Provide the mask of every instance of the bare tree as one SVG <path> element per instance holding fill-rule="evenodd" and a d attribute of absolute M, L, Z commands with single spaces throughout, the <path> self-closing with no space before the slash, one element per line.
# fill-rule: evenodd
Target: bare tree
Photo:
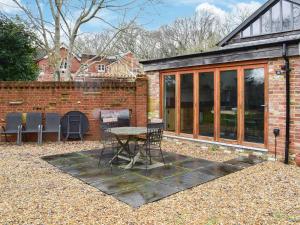
<path fill-rule="evenodd" d="M 59 74 L 61 62 L 60 51 L 60 47 L 63 40 L 68 47 L 66 77 L 71 80 L 70 68 L 72 59 L 76 50 L 76 40 L 81 34 L 81 28 L 93 20 L 106 25 L 115 30 L 115 35 L 112 35 L 112 38 L 118 38 L 118 34 L 125 30 L 124 26 L 118 26 L 124 24 L 125 20 L 129 24 L 137 18 L 136 16 L 132 16 L 133 13 L 138 15 L 139 12 L 138 7 L 145 7 L 145 3 L 156 4 L 160 0 L 126 0 L 122 1 L 114 0 L 82 0 L 78 1 L 64 0 L 35 0 L 24 2 L 26 1 L 13 0 L 16 5 L 22 10 L 25 15 L 23 18 L 39 35 L 41 39 L 40 47 L 46 51 L 50 61 L 59 79 L 60 79 Z M 118 16 L 114 22 L 109 21 L 105 16 L 108 12 L 111 12 Z M 46 12 L 50 10 L 52 18 L 46 17 Z M 110 44 L 114 42 L 111 39 Z M 134 12 L 131 11 L 135 8 Z"/>

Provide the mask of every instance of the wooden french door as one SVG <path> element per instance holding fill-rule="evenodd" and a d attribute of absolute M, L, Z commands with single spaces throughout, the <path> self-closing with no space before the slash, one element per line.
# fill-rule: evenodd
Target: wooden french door
<path fill-rule="evenodd" d="M 253 65 L 210 68 L 194 70 L 173 72 L 173 74 L 162 74 L 161 78 L 162 86 L 162 95 L 163 105 L 161 108 L 162 116 L 168 124 L 166 130 L 174 132 L 179 135 L 191 135 L 195 138 L 256 147 L 267 147 L 268 101 L 267 88 L 267 68 L 266 64 Z M 172 85 L 170 86 L 170 80 L 172 80 Z M 175 99 L 169 96 L 175 96 Z"/>

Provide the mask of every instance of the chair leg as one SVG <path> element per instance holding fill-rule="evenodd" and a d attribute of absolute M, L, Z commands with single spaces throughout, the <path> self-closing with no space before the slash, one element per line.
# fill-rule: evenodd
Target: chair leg
<path fill-rule="evenodd" d="M 148 174 L 148 154 L 147 150 L 148 151 L 147 147 L 145 152 L 146 152 L 146 158 L 145 156 L 146 160 L 146 177 Z"/>
<path fill-rule="evenodd" d="M 58 135 L 58 142 L 62 141 L 61 140 L 61 128 L 59 128 Z"/>
<path fill-rule="evenodd" d="M 42 129 L 40 129 L 38 136 L 39 136 L 38 141 L 39 143 L 37 144 L 42 145 L 43 136 Z"/>
<path fill-rule="evenodd" d="M 102 160 L 103 153 L 105 150 L 105 149 L 104 147 L 101 151 L 99 158 L 98 167 L 100 167 L 101 163 L 101 158 Z"/>
<path fill-rule="evenodd" d="M 152 161 L 151 152 L 151 147 L 149 144 L 148 153 L 150 164 L 151 165 L 152 165 Z"/>
<path fill-rule="evenodd" d="M 69 133 L 67 133 L 65 138 L 64 141 L 64 142 L 68 140 L 69 138 Z"/>
<path fill-rule="evenodd" d="M 165 161 L 162 151 L 161 147 L 158 149 L 160 149 L 160 153 L 164 164 L 165 166 Z"/>
<path fill-rule="evenodd" d="M 22 140 L 23 142 L 22 137 L 23 139 L 23 134 L 24 133 L 20 132 L 19 143 L 19 145 L 22 145 Z"/>

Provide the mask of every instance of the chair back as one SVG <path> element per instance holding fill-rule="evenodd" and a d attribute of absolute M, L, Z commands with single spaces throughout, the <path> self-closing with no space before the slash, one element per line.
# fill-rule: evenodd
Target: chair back
<path fill-rule="evenodd" d="M 118 120 L 117 126 L 121 127 L 130 126 L 130 120 L 131 114 L 129 109 L 124 109 L 120 110 L 100 110 L 100 120 L 102 123 L 104 119 L 107 118 L 117 118 Z"/>
<path fill-rule="evenodd" d="M 60 127 L 60 122 L 61 118 L 59 114 L 57 113 L 46 113 L 45 119 L 46 117 L 45 126 L 45 130 L 48 131 L 57 131 L 55 132 L 59 131 Z"/>
<path fill-rule="evenodd" d="M 81 133 L 82 129 L 81 130 L 82 126 L 81 114 L 80 116 L 80 114 L 78 115 L 69 115 L 67 116 L 68 120 L 66 121 L 68 121 L 67 126 L 67 132 L 72 133 Z"/>
<path fill-rule="evenodd" d="M 148 124 L 147 125 L 147 140 L 148 144 L 152 145 L 153 144 L 160 145 L 163 135 L 164 123 L 150 123 Z"/>
<path fill-rule="evenodd" d="M 5 127 L 6 131 L 18 131 L 18 127 L 22 125 L 22 113 L 16 112 L 11 112 L 13 113 L 8 113 L 6 116 L 6 125 Z"/>
<path fill-rule="evenodd" d="M 113 136 L 110 132 L 111 128 L 115 126 L 115 124 L 113 123 L 101 123 L 100 126 L 100 130 L 101 142 L 108 144 L 108 143 L 112 142 L 113 138 Z"/>
<path fill-rule="evenodd" d="M 38 112 L 29 112 L 28 114 L 27 112 L 26 119 L 26 131 L 31 131 L 38 132 L 39 130 L 39 126 L 42 125 L 42 113 Z"/>

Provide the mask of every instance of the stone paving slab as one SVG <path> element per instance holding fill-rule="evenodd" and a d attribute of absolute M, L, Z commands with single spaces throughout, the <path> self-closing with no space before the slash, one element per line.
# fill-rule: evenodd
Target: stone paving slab
<path fill-rule="evenodd" d="M 156 201 L 169 196 L 178 192 L 182 190 L 181 189 L 167 185 L 161 182 L 148 182 L 143 185 L 135 187 L 135 188 L 114 194 L 112 195 L 116 198 L 135 208 L 137 208 L 145 204 Z"/>
<path fill-rule="evenodd" d="M 106 150 L 99 166 L 99 155 L 103 149 L 91 150 L 43 157 L 47 162 L 58 168 L 62 171 L 92 186 L 107 194 L 111 195 L 129 205 L 136 208 L 148 203 L 156 201 L 176 193 L 199 185 L 254 165 L 263 161 L 257 157 L 241 157 L 221 163 L 177 154 L 170 152 L 163 152 L 166 163 L 167 164 L 163 166 L 161 157 L 156 157 L 154 162 L 161 166 L 147 170 L 136 167 L 129 170 L 125 170 L 121 168 L 122 160 L 119 165 L 107 166 L 107 163 L 113 155 L 112 150 Z"/>

